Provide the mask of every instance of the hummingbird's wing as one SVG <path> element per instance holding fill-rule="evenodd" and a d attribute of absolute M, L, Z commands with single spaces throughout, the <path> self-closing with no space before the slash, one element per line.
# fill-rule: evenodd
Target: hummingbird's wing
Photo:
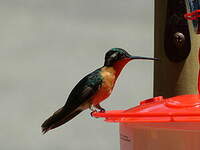
<path fill-rule="evenodd" d="M 100 87 L 102 83 L 102 78 L 100 74 L 100 69 L 98 69 L 86 76 L 81 80 L 78 83 L 73 89 L 70 94 L 65 105 L 61 108 L 58 110 L 43 123 L 41 127 L 42 127 L 42 132 L 45 133 L 50 130 L 55 128 L 67 122 L 84 110 L 78 107 L 90 100 L 92 96 L 94 96 Z"/>
<path fill-rule="evenodd" d="M 91 97 L 95 95 L 100 87 L 101 87 L 102 83 L 102 77 L 100 73 L 100 69 L 98 69 L 84 77 L 83 79 L 78 82 L 78 83 L 73 89 L 70 94 L 64 107 L 69 108 L 67 109 L 72 109 L 72 110 L 77 108 L 91 99 Z"/>

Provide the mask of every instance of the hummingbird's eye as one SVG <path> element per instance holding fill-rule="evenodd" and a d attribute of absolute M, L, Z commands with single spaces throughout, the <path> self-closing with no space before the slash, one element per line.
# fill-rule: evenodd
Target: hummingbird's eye
<path fill-rule="evenodd" d="M 113 53 L 111 56 L 112 58 L 117 59 L 119 57 L 118 53 Z"/>

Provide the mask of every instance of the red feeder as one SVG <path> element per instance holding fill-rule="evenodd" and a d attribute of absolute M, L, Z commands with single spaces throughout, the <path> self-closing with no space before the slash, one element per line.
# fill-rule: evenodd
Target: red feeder
<path fill-rule="evenodd" d="M 192 22 L 194 29 L 197 34 L 200 34 L 200 18 L 199 20 L 200 14 L 200 0 L 186 0 L 186 2 L 188 6 L 189 10 L 188 8 L 188 13 L 184 15 L 185 18 L 189 20 L 192 20 Z"/>
<path fill-rule="evenodd" d="M 164 99 L 162 96 L 142 101 L 138 106 L 131 108 L 127 110 L 120 110 L 108 111 L 104 113 L 100 113 L 98 112 L 93 114 L 94 117 L 103 117 L 108 122 L 115 122 L 120 123 L 120 142 L 121 150 L 184 150 L 200 150 L 200 141 L 199 143 L 200 135 L 200 95 L 185 95 Z"/>

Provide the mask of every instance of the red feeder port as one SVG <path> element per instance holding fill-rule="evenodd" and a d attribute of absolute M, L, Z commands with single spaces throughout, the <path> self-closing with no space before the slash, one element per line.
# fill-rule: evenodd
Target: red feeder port
<path fill-rule="evenodd" d="M 189 10 L 190 12 L 185 14 L 185 16 L 184 14 L 185 19 L 190 20 L 192 20 L 192 22 L 194 29 L 197 34 L 200 34 L 200 18 L 199 20 L 200 14 L 200 9 L 193 10 L 195 9 L 193 8 L 199 8 L 199 4 L 200 2 L 199 2 L 196 0 L 197 1 L 192 1 L 190 0 L 189 7 L 190 5 L 190 10 Z"/>
<path fill-rule="evenodd" d="M 200 0 L 185 0 L 187 7 L 187 11 L 188 13 L 184 15 L 185 18 L 189 20 L 192 20 L 192 23 L 195 31 L 198 35 L 200 32 L 200 18 L 199 20 L 200 14 Z"/>

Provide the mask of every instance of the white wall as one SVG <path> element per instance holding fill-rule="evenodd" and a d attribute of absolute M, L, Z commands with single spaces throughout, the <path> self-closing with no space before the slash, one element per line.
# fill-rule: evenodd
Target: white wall
<path fill-rule="evenodd" d="M 120 47 L 125 49 L 130 53 L 134 55 L 149 56 L 153 56 L 153 0 L 128 0 L 124 1 L 120 0 L 52 0 L 0 0 L 0 107 L 0 130 L 0 149 L 3 150 L 56 150 L 54 149 L 63 150 L 115 150 L 119 149 L 118 124 L 105 123 L 102 119 L 90 118 L 90 110 L 86 111 L 70 122 L 42 136 L 40 127 L 41 123 L 55 111 L 65 103 L 66 98 L 74 86 L 82 77 L 96 68 L 102 66 L 105 52 L 109 49 L 115 47 Z M 126 109 L 135 106 L 140 100 L 152 97 L 152 89 L 153 63 L 149 61 L 138 61 L 129 63 L 122 73 L 110 98 L 109 98 L 101 105 L 108 110 L 115 109 Z"/>

